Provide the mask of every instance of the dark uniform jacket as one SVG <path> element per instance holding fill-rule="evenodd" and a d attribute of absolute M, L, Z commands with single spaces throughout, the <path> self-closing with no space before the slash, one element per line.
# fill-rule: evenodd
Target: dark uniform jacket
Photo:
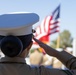
<path fill-rule="evenodd" d="M 12 58 L 6 57 L 1 58 L 0 63 L 0 75 L 76 75 L 76 58 L 75 57 L 71 55 L 66 53 L 67 52 L 62 51 L 61 54 L 62 54 L 61 57 L 64 53 L 64 55 L 63 59 L 59 58 L 69 69 L 69 70 L 55 69 L 51 68 L 53 69 L 46 68 L 43 66 L 38 67 L 34 67 L 32 68 L 31 66 L 27 65 L 25 59 L 24 58 L 16 57 Z M 65 56 L 66 54 L 66 58 Z"/>

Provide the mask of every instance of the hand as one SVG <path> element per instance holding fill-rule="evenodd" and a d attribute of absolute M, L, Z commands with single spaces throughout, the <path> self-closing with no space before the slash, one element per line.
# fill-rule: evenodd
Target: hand
<path fill-rule="evenodd" d="M 48 55 L 56 57 L 56 55 L 58 52 L 58 51 L 54 49 L 40 41 L 33 37 L 33 38 L 39 45 L 39 46 L 43 48 Z"/>

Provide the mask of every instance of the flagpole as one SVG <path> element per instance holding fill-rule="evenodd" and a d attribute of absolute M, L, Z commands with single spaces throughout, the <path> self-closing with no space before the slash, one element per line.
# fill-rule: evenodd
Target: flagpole
<path fill-rule="evenodd" d="M 58 32 L 57 43 L 56 48 L 60 48 L 60 37 Z"/>
<path fill-rule="evenodd" d="M 60 48 L 60 34 L 59 36 L 60 32 L 61 31 L 59 31 L 57 39 L 57 43 L 56 48 Z M 61 7 L 61 0 L 59 0 L 59 4 Z M 60 19 L 59 20 L 60 22 Z"/>

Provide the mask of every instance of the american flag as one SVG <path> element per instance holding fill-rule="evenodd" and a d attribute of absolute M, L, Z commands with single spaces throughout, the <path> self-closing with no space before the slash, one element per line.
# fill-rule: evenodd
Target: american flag
<path fill-rule="evenodd" d="M 49 42 L 49 35 L 50 35 L 54 33 L 59 32 L 59 28 L 60 20 L 60 5 L 58 5 L 56 9 L 52 12 L 52 14 L 47 16 L 44 18 L 39 26 L 37 26 L 35 30 L 36 30 L 35 37 L 40 40 L 46 43 Z"/>

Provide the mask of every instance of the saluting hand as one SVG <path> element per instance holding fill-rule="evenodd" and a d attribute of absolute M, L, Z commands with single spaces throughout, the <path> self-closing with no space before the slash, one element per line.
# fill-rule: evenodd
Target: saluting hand
<path fill-rule="evenodd" d="M 58 51 L 45 44 L 39 40 L 33 37 L 33 38 L 39 45 L 39 46 L 43 48 L 48 55 L 56 57 L 58 53 Z"/>

